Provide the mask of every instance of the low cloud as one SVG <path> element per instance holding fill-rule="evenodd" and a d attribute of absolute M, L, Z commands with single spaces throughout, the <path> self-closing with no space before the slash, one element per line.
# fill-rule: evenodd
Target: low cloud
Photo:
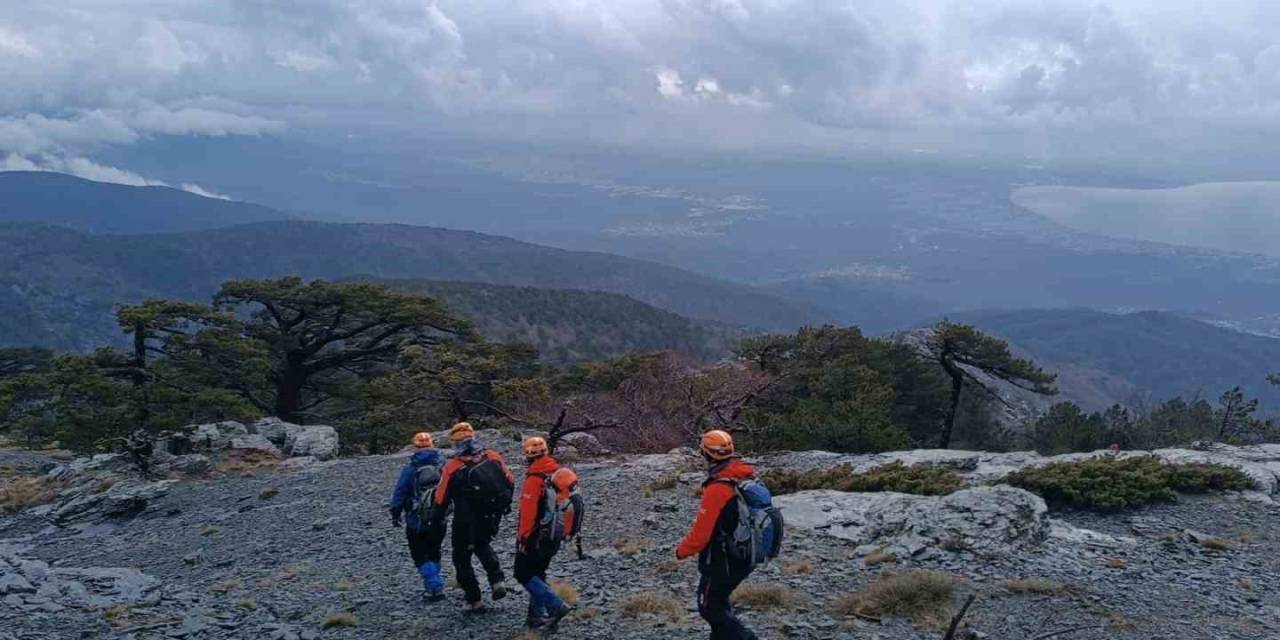
<path fill-rule="evenodd" d="M 0 159 L 0 171 L 35 171 L 64 173 L 89 180 L 135 186 L 152 186 L 173 187 L 164 181 L 149 179 L 133 172 L 102 164 L 81 156 L 65 157 L 50 155 L 44 155 L 33 159 L 13 152 Z M 174 187 L 193 194 L 215 199 L 230 200 L 228 196 L 209 191 L 195 183 L 185 183 Z"/>
<path fill-rule="evenodd" d="M 1156 142 L 1192 154 L 1280 134 L 1280 3 L 1258 0 L 1211 4 L 1192 0 L 869 0 L 857 3 L 792 0 L 503 0 L 316 0 L 287 7 L 264 0 L 209 2 L 142 0 L 62 0 L 56 3 L 10 3 L 0 14 L 0 150 L 23 153 L 88 153 L 97 145 L 126 144 L 154 135 L 275 135 L 291 121 L 353 130 L 374 120 L 394 127 L 590 141 L 666 143 L 753 149 L 921 148 L 979 155 L 999 150 L 1034 156 L 1069 147 L 1106 151 Z"/>

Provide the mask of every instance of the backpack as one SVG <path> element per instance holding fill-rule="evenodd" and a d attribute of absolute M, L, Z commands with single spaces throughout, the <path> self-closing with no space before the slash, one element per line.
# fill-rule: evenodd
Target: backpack
<path fill-rule="evenodd" d="M 544 481 L 543 495 L 540 506 L 536 534 L 538 540 L 554 544 L 573 539 L 580 532 L 585 509 L 585 504 L 579 489 L 575 474 L 567 468 L 562 467 L 549 477 L 541 474 Z"/>
<path fill-rule="evenodd" d="M 416 470 L 413 480 L 413 496 L 412 511 L 424 525 L 432 520 L 435 509 L 434 492 L 442 477 L 440 464 L 424 464 Z"/>
<path fill-rule="evenodd" d="M 784 529 L 784 521 L 780 509 L 773 506 L 770 490 L 761 482 L 755 478 L 741 481 L 719 480 L 733 485 L 738 516 L 738 523 L 734 530 L 727 533 L 724 540 L 726 552 L 729 557 L 746 563 L 752 568 L 764 564 L 780 555 Z"/>
<path fill-rule="evenodd" d="M 455 477 L 461 496 L 472 510 L 482 515 L 501 515 L 509 512 L 514 492 L 514 487 L 507 477 L 501 462 L 488 452 L 484 452 L 476 458 L 465 462 L 463 467 L 457 472 Z"/>

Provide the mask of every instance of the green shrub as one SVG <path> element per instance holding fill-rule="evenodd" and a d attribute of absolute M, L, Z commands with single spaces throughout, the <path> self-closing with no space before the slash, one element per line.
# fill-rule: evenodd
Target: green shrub
<path fill-rule="evenodd" d="M 804 471 L 773 469 L 766 472 L 762 478 L 774 494 L 784 494 L 807 490 L 825 489 L 849 492 L 878 492 L 885 491 L 924 495 L 944 495 L 952 493 L 963 487 L 963 481 L 955 471 L 945 467 L 922 465 L 907 466 L 900 462 L 894 462 L 860 473 L 854 472 L 850 466 L 844 465 L 835 468 Z"/>
<path fill-rule="evenodd" d="M 1249 489 L 1254 483 L 1240 470 L 1228 466 L 1202 463 L 1168 464 L 1153 456 L 1141 456 L 1121 459 L 1108 457 L 1056 463 L 1025 469 L 1009 474 L 1001 482 L 1040 494 L 1052 508 L 1074 508 L 1104 511 L 1113 511 L 1158 502 L 1176 501 L 1177 492 L 1192 493 Z"/>

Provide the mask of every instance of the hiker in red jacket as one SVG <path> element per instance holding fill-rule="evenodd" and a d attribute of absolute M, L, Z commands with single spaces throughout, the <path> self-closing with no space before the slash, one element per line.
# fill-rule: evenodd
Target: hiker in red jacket
<path fill-rule="evenodd" d="M 548 534 L 547 528 L 558 514 L 546 512 L 556 507 L 547 503 L 547 489 L 553 478 L 565 473 L 572 474 L 568 469 L 562 470 L 556 460 L 549 455 L 547 442 L 542 437 L 531 437 L 524 441 L 523 452 L 528 464 L 527 474 L 521 489 L 516 556 L 513 571 L 516 581 L 524 587 L 530 596 L 526 625 L 530 628 L 555 627 L 564 616 L 571 612 L 572 608 L 564 603 L 549 586 L 546 579 L 546 572 L 553 558 L 559 549 L 561 541 Z"/>
<path fill-rule="evenodd" d="M 515 480 L 500 454 L 476 442 L 474 429 L 469 423 L 459 422 L 451 429 L 450 438 L 455 444 L 455 455 L 446 463 L 435 494 L 436 511 L 442 518 L 451 503 L 454 509 L 451 545 L 456 578 L 465 595 L 466 612 L 479 612 L 485 609 L 479 584 L 471 563 L 472 555 L 479 559 L 487 575 L 493 600 L 499 600 L 506 596 L 505 578 L 498 558 L 490 545 L 500 526 L 502 516 L 509 511 Z"/>
<path fill-rule="evenodd" d="M 701 438 L 701 453 L 711 466 L 704 487 L 699 511 L 690 531 L 676 548 L 676 557 L 682 560 L 697 554 L 700 577 L 697 599 L 699 614 L 710 624 L 712 640 L 755 640 L 756 636 L 735 615 L 730 600 L 731 594 L 752 571 L 750 562 L 733 558 L 726 552 L 725 537 L 738 526 L 738 510 L 733 508 L 736 498 L 735 482 L 755 477 L 755 467 L 736 458 L 732 437 L 726 431 L 712 430 Z"/>

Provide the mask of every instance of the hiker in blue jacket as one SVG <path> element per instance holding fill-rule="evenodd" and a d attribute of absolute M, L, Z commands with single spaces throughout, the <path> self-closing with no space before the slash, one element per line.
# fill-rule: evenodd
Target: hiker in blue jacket
<path fill-rule="evenodd" d="M 441 576 L 441 547 L 446 531 L 444 513 L 436 514 L 433 494 L 446 458 L 434 448 L 431 433 L 420 432 L 414 435 L 412 441 L 415 451 L 401 472 L 389 503 L 392 525 L 398 528 L 404 526 L 412 560 L 420 575 L 424 586 L 423 601 L 436 602 L 445 599 L 444 582 Z"/>

